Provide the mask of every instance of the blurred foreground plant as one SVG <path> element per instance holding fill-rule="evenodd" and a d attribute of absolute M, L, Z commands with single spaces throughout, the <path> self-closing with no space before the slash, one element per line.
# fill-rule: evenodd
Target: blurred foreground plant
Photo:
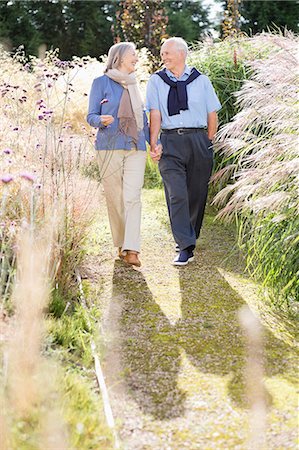
<path fill-rule="evenodd" d="M 12 296 L 15 314 L 3 353 L 3 358 L 6 362 L 1 383 L 3 387 L 0 392 L 1 407 L 0 420 L 3 431 L 1 435 L 3 449 L 39 448 L 38 441 L 41 448 L 67 448 L 67 435 L 57 407 L 53 408 L 52 397 L 56 379 L 56 367 L 52 365 L 41 355 L 44 337 L 44 315 L 49 299 L 50 293 L 49 262 L 51 258 L 53 239 L 53 227 L 44 228 L 42 232 L 34 233 L 32 229 L 23 226 L 17 237 L 17 248 L 16 252 L 17 268 L 14 287 Z"/>

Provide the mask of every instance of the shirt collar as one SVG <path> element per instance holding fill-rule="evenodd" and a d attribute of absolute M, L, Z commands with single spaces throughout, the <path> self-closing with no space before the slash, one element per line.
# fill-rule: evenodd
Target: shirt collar
<path fill-rule="evenodd" d="M 177 80 L 186 80 L 189 76 L 191 72 L 191 67 L 185 65 L 184 71 L 180 78 Z M 166 70 L 165 72 L 169 78 L 175 81 L 178 79 L 173 75 L 173 73 L 167 69 Z"/>

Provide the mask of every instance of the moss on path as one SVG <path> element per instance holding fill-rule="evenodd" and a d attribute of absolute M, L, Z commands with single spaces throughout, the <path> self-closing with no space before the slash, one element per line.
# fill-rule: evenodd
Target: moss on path
<path fill-rule="evenodd" d="M 124 266 L 122 262 L 114 258 L 106 215 L 103 211 L 90 239 L 91 247 L 86 275 L 100 283 L 98 299 L 103 312 L 102 330 L 104 367 L 114 413 L 124 449 L 246 449 L 248 434 L 248 412 L 244 387 L 245 348 L 243 335 L 238 322 L 237 313 L 247 303 L 260 317 L 264 326 L 265 382 L 268 403 L 267 418 L 267 448 L 272 450 L 295 448 L 297 435 L 296 410 L 296 354 L 292 320 L 277 316 L 264 306 L 257 292 L 257 287 L 244 276 L 244 265 L 237 252 L 234 242 L 234 230 L 213 220 L 213 214 L 208 211 L 194 262 L 180 269 L 171 265 L 174 254 L 174 244 L 169 227 L 163 192 L 158 190 L 143 192 L 142 254 L 142 268 L 138 271 Z"/>

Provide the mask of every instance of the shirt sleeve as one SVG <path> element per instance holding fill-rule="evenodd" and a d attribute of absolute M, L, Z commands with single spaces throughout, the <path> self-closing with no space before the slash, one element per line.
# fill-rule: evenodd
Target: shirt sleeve
<path fill-rule="evenodd" d="M 221 104 L 216 94 L 211 82 L 208 77 L 205 77 L 205 91 L 206 97 L 207 113 L 220 110 L 221 108 Z"/>
<path fill-rule="evenodd" d="M 103 93 L 102 84 L 99 79 L 95 79 L 92 84 L 92 85 L 89 98 L 89 105 L 87 117 L 86 120 L 92 127 L 99 128 L 104 126 L 101 123 L 100 114 L 101 116 L 101 101 L 103 98 Z"/>
<path fill-rule="evenodd" d="M 154 110 L 160 110 L 157 81 L 157 79 L 156 81 L 157 75 L 152 75 L 149 80 L 147 85 L 146 96 L 146 107 L 147 111 Z"/>

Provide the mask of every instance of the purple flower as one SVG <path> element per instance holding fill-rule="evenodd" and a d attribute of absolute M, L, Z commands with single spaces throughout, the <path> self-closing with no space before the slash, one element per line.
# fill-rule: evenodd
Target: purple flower
<path fill-rule="evenodd" d="M 43 120 L 44 119 L 44 115 L 38 115 L 38 120 Z"/>
<path fill-rule="evenodd" d="M 13 176 L 10 174 L 6 174 L 2 176 L 1 179 L 2 182 L 7 184 L 8 183 L 12 181 L 13 180 Z"/>
<path fill-rule="evenodd" d="M 35 177 L 32 173 L 28 172 L 22 172 L 18 175 L 22 178 L 27 180 L 28 181 L 33 182 L 35 181 Z"/>
<path fill-rule="evenodd" d="M 9 148 L 5 148 L 3 151 L 3 153 L 7 154 L 11 154 L 12 152 L 13 151 Z"/>
<path fill-rule="evenodd" d="M 19 127 L 15 127 L 14 126 L 13 131 L 18 131 L 19 129 Z"/>

